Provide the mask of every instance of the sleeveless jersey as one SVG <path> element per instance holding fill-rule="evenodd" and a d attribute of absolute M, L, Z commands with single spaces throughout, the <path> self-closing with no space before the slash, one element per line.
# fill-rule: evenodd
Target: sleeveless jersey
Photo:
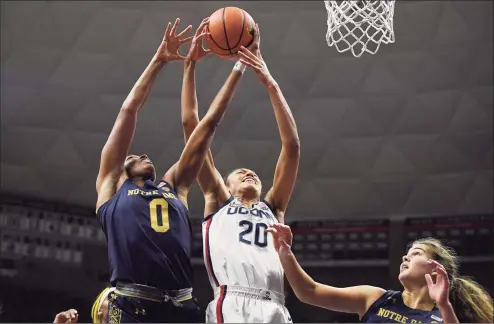
<path fill-rule="evenodd" d="M 178 199 L 175 190 L 163 180 L 157 185 L 148 179 L 143 187 L 139 187 L 128 178 L 115 195 L 98 209 L 97 214 L 108 243 L 108 253 L 111 276 L 110 282 L 114 287 L 117 281 L 140 284 L 151 286 L 164 290 L 174 290 L 192 287 L 192 266 L 190 261 L 191 249 L 191 228 L 187 209 L 182 202 Z"/>
<path fill-rule="evenodd" d="M 443 323 L 441 314 L 438 308 L 436 307 L 430 311 L 419 310 L 410 308 L 404 304 L 401 292 L 388 290 L 382 296 L 373 303 L 362 318 L 361 322 L 364 323 Z"/>
<path fill-rule="evenodd" d="M 269 205 L 263 201 L 256 204 L 250 208 L 244 205 L 234 197 L 230 197 L 223 207 L 219 209 L 216 213 L 205 218 L 203 224 L 204 258 L 210 281 L 213 288 L 225 285 L 234 285 L 253 288 L 260 288 L 274 291 L 283 294 L 284 274 L 278 254 L 274 248 L 272 234 L 265 232 L 269 226 L 278 222 Z"/>

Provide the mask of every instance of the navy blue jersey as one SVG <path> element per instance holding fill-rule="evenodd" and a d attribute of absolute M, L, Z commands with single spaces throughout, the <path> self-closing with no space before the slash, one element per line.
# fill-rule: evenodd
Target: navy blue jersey
<path fill-rule="evenodd" d="M 173 188 L 163 180 L 157 185 L 148 179 L 143 187 L 139 187 L 128 178 L 115 195 L 98 209 L 97 215 L 107 239 L 108 245 L 108 253 L 111 275 L 111 282 L 113 286 L 119 281 L 141 284 L 155 287 L 164 290 L 173 290 L 192 287 L 192 268 L 190 260 L 191 250 L 191 227 L 188 217 L 188 210 L 178 198 Z"/>
<path fill-rule="evenodd" d="M 410 308 L 404 304 L 401 292 L 388 290 L 382 296 L 373 303 L 362 318 L 361 322 L 364 323 L 441 323 L 443 322 L 441 314 L 437 307 L 429 311 L 419 310 Z"/>

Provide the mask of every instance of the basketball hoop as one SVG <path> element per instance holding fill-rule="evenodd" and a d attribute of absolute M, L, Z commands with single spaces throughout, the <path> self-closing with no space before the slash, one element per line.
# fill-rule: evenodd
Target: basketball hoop
<path fill-rule="evenodd" d="M 394 43 L 395 41 L 393 26 L 394 4 L 396 0 L 380 0 L 376 1 L 354 0 L 349 1 L 341 0 L 339 1 L 325 1 L 328 17 L 327 23 L 328 27 L 326 37 L 328 46 L 335 46 L 338 52 L 342 53 L 350 50 L 355 57 L 359 57 L 365 52 L 372 54 L 376 53 L 382 43 L 387 44 Z"/>

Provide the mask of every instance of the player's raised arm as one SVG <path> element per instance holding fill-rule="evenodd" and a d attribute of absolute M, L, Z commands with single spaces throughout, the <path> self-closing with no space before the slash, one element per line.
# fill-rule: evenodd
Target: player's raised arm
<path fill-rule="evenodd" d="M 200 24 L 192 40 L 190 48 L 184 63 L 184 71 L 181 96 L 181 116 L 185 142 L 187 142 L 191 134 L 199 123 L 198 106 L 195 78 L 195 70 L 196 62 L 200 60 L 211 53 L 211 50 L 203 48 L 203 37 L 198 37 L 207 31 L 207 25 L 209 22 L 209 17 L 207 17 Z"/>
<path fill-rule="evenodd" d="M 98 194 L 97 208 L 102 204 L 111 198 L 117 189 L 117 184 L 124 169 L 124 161 L 130 147 L 135 131 L 137 119 L 137 114 L 145 102 L 157 76 L 162 67 L 168 62 L 175 60 L 182 60 L 186 58 L 179 55 L 178 52 L 179 47 L 186 42 L 191 40 L 191 37 L 182 39 L 183 35 L 190 30 L 190 26 L 176 36 L 176 30 L 179 23 L 178 17 L 173 26 L 168 23 L 162 42 L 156 53 L 128 95 L 121 108 L 109 137 L 102 151 L 99 172 L 96 183 L 96 187 Z"/>
<path fill-rule="evenodd" d="M 260 36 L 258 27 L 256 24 L 256 38 L 253 53 L 243 46 L 239 53 L 241 57 L 241 62 L 253 68 L 259 79 L 267 89 L 273 106 L 280 134 L 282 145 L 274 176 L 273 186 L 266 195 L 265 200 L 273 209 L 280 222 L 284 223 L 284 214 L 293 191 L 297 176 L 299 164 L 300 152 L 300 143 L 298 134 L 296 124 L 288 104 L 284 97 L 280 88 L 274 79 L 270 74 L 260 52 Z"/>
<path fill-rule="evenodd" d="M 305 303 L 324 308 L 334 311 L 359 314 L 360 318 L 364 315 L 367 309 L 386 291 L 380 288 L 371 286 L 357 286 L 342 288 L 333 287 L 316 282 L 303 270 L 297 261 L 291 250 L 293 236 L 289 226 L 280 224 L 276 224 L 266 230 L 272 233 L 275 247 L 278 252 L 285 274 L 295 294 L 299 300 Z"/>
<path fill-rule="evenodd" d="M 205 192 L 218 194 L 218 199 L 226 201 L 228 192 L 216 171 L 212 162 L 212 157 L 210 153 L 210 145 L 216 130 L 222 119 L 228 106 L 232 99 L 242 75 L 243 71 L 235 67 L 211 104 L 209 109 L 204 117 L 193 130 L 188 139 L 185 147 L 180 159 L 174 168 L 173 172 L 167 172 L 164 179 L 169 182 L 172 181 L 181 197 L 186 194 L 197 177 L 202 166 L 205 165 L 201 174 L 200 181 L 201 189 Z M 190 63 L 185 65 L 182 100 L 182 117 L 188 118 L 183 121 L 185 138 L 187 139 L 189 132 L 198 119 L 197 110 L 197 100 L 195 94 L 194 67 Z M 207 33 L 204 28 L 196 37 L 196 45 L 201 46 L 199 40 L 203 38 Z M 204 161 L 209 151 L 209 159 L 207 165 Z"/>
<path fill-rule="evenodd" d="M 181 116 L 185 142 L 187 142 L 190 136 L 199 123 L 198 103 L 196 94 L 195 71 L 196 62 L 212 52 L 205 49 L 202 45 L 202 40 L 195 37 L 192 41 L 190 49 L 184 64 L 184 72 L 181 97 Z M 215 168 L 212 154 L 209 148 L 204 163 L 197 177 L 199 186 L 204 195 L 207 204 L 218 200 L 217 195 L 226 196 L 228 193 L 222 185 L 222 179 Z M 199 31 L 206 30 L 210 17 L 204 19 L 198 29 L 197 36 Z M 222 197 L 226 200 L 229 197 Z"/>

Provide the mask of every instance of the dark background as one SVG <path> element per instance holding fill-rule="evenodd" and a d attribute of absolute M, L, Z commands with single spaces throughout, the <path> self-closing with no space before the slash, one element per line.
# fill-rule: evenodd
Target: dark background
<path fill-rule="evenodd" d="M 394 17 L 396 43 L 382 46 L 376 55 L 364 54 L 360 59 L 327 47 L 325 40 L 327 16 L 323 1 L 214 1 L 90 1 L 1 1 L 1 124 L 0 296 L 4 304 L 3 321 L 50 322 L 57 312 L 71 307 L 79 309 L 82 321 L 88 321 L 92 301 L 108 280 L 105 242 L 93 211 L 96 199 L 95 184 L 100 154 L 122 102 L 159 45 L 167 22 L 180 16 L 183 27 L 191 23 L 195 28 L 203 17 L 224 6 L 238 6 L 249 12 L 260 25 L 262 54 L 288 101 L 298 126 L 302 150 L 299 178 L 286 217 L 297 233 L 294 248 L 305 269 L 318 281 L 339 286 L 365 284 L 398 289 L 398 265 L 407 243 L 417 237 L 433 235 L 448 241 L 462 255 L 462 274 L 472 275 L 493 294 L 493 154 L 492 1 L 398 1 Z M 217 167 L 223 173 L 238 167 L 249 167 L 257 172 L 268 189 L 281 145 L 269 97 L 251 71 L 247 72 L 212 145 Z M 166 65 L 141 113 L 132 152 L 149 154 L 161 174 L 177 160 L 183 148 L 180 112 L 181 63 Z M 234 64 L 210 56 L 197 64 L 197 85 L 201 116 L 223 83 Z M 196 294 L 204 307 L 213 295 L 201 259 L 200 219 L 204 201 L 196 185 L 190 195 L 191 217 L 195 223 Z M 300 304 L 287 288 L 287 305 L 295 321 L 356 322 L 355 316 L 342 315 Z"/>

